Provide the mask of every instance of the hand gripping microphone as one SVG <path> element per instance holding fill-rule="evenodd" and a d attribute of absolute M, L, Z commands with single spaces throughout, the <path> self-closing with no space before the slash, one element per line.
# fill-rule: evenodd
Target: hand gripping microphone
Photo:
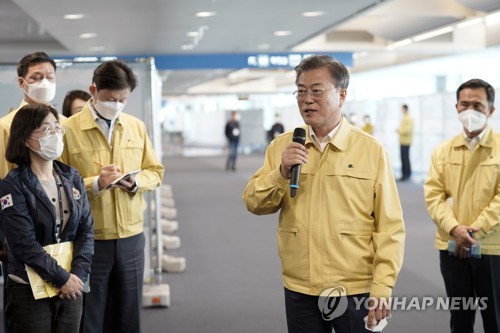
<path fill-rule="evenodd" d="M 292 198 L 295 197 L 297 190 L 299 187 L 299 181 L 301 169 L 301 164 L 296 164 L 291 168 L 290 187 L 290 194 Z M 301 144 L 304 145 L 306 140 L 306 133 L 305 129 L 298 127 L 299 128 L 295 128 L 293 135 L 293 142 L 296 142 Z"/>

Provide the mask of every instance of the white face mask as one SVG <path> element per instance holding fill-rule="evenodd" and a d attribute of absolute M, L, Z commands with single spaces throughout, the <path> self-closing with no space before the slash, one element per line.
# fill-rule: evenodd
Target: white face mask
<path fill-rule="evenodd" d="M 487 117 L 484 113 L 477 111 L 473 109 L 468 109 L 463 111 L 458 114 L 459 119 L 465 129 L 470 133 L 475 132 L 481 129 L 486 125 L 487 121 Z"/>
<path fill-rule="evenodd" d="M 54 134 L 47 136 L 42 137 L 38 139 L 31 138 L 39 141 L 40 145 L 40 150 L 35 150 L 28 146 L 32 150 L 45 160 L 49 161 L 54 160 L 60 157 L 63 151 L 64 147 L 64 143 L 62 139 L 62 133 L 54 133 Z"/>
<path fill-rule="evenodd" d="M 30 84 L 24 80 L 28 86 L 28 90 L 26 93 L 30 99 L 38 103 L 43 104 L 48 104 L 54 99 L 56 92 L 56 87 L 55 83 L 51 82 L 45 78 L 43 80 Z"/>
<path fill-rule="evenodd" d="M 125 106 L 126 105 L 125 103 L 117 102 L 104 102 L 97 100 L 94 107 L 99 114 L 106 119 L 111 120 L 116 119 L 119 115 Z"/>

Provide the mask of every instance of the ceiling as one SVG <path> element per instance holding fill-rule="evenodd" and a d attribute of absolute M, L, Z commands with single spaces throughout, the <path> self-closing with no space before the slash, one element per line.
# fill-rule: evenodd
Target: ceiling
<path fill-rule="evenodd" d="M 95 0 L 79 1 L 57 0 L 1 0 L 0 5 L 0 63 L 15 63 L 27 53 L 43 50 L 52 56 L 81 55 L 155 55 L 178 54 L 308 52 L 330 52 L 345 51 L 354 52 L 354 64 L 350 71 L 358 72 L 430 57 L 483 49 L 500 43 L 500 15 L 488 15 L 500 10 L 500 1 L 496 0 L 302 0 L 243 1 L 239 0 Z M 290 86 L 294 78 L 287 70 L 199 70 L 161 71 L 164 95 L 220 93 L 226 92 L 243 93 L 280 91 Z M 84 14 L 83 18 L 71 20 L 62 18 L 67 14 Z M 216 12 L 213 17 L 197 17 L 197 12 Z M 446 29 L 436 36 L 421 35 L 441 28 Z M 308 17 L 302 13 L 321 11 L 323 15 Z M 276 36 L 275 31 L 290 31 L 283 36 Z"/>

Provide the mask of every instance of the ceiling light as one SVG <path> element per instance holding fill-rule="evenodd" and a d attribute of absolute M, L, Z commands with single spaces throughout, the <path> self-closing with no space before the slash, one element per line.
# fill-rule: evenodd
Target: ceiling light
<path fill-rule="evenodd" d="M 457 24 L 456 23 L 456 28 L 460 29 L 463 28 L 477 24 L 483 22 L 483 18 L 481 17 L 473 19 L 472 19 L 461 22 Z"/>
<path fill-rule="evenodd" d="M 216 12 L 197 12 L 195 15 L 198 17 L 208 17 L 215 16 L 216 14 Z"/>
<path fill-rule="evenodd" d="M 73 20 L 82 19 L 84 16 L 84 14 L 67 14 L 63 16 L 64 19 Z"/>
<path fill-rule="evenodd" d="M 302 16 L 307 17 L 316 17 L 324 15 L 324 12 L 320 11 L 311 11 L 309 12 L 304 12 L 303 11 Z"/>
<path fill-rule="evenodd" d="M 498 23 L 500 23 L 500 12 L 497 12 L 486 16 L 485 19 L 486 24 L 490 25 Z"/>
<path fill-rule="evenodd" d="M 283 30 L 279 31 L 275 31 L 274 34 L 275 36 L 279 36 L 279 37 L 291 35 L 291 31 Z"/>
<path fill-rule="evenodd" d="M 93 46 L 89 48 L 90 51 L 95 52 L 99 52 L 104 50 L 106 48 L 103 46 Z"/>
<path fill-rule="evenodd" d="M 197 37 L 199 36 L 199 32 L 195 31 L 191 31 L 193 32 L 189 32 L 188 31 L 187 36 L 192 37 Z"/>
<path fill-rule="evenodd" d="M 411 39 L 406 39 L 399 41 L 388 45 L 387 48 L 390 50 L 404 46 L 409 45 L 413 42 L 412 41 Z"/>
<path fill-rule="evenodd" d="M 85 39 L 92 38 L 96 37 L 96 33 L 83 33 L 79 35 L 79 38 Z"/>
<path fill-rule="evenodd" d="M 438 36 L 448 33 L 453 31 L 453 28 L 451 26 L 447 26 L 447 27 L 442 28 L 425 33 L 418 35 L 413 38 L 413 41 L 418 42 L 432 38 Z"/>

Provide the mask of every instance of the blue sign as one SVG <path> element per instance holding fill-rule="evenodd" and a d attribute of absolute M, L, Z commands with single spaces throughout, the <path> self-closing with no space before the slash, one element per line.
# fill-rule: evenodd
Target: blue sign
<path fill-rule="evenodd" d="M 172 69 L 170 70 L 181 69 L 237 69 L 246 68 L 275 69 L 279 68 L 292 69 L 299 64 L 302 59 L 313 54 L 323 54 L 333 56 L 348 67 L 352 67 L 352 52 L 339 52 L 333 53 L 315 52 L 313 53 L 259 53 L 237 54 L 204 54 L 174 55 L 166 55 L 154 56 L 156 67 L 161 70 Z"/>
<path fill-rule="evenodd" d="M 336 52 L 332 53 L 324 52 L 311 52 L 309 53 L 256 53 L 234 54 L 197 54 L 175 55 L 158 55 L 154 56 L 156 68 L 160 70 L 221 69 L 240 69 L 244 68 L 267 69 L 277 69 L 279 68 L 292 69 L 299 64 L 301 60 L 310 55 L 328 55 L 334 57 L 348 67 L 352 67 L 353 63 L 352 56 L 352 52 Z M 61 61 L 84 62 L 99 62 L 114 59 L 131 60 L 152 57 L 149 55 L 119 55 L 117 56 L 100 56 L 78 57 L 62 57 Z"/>

